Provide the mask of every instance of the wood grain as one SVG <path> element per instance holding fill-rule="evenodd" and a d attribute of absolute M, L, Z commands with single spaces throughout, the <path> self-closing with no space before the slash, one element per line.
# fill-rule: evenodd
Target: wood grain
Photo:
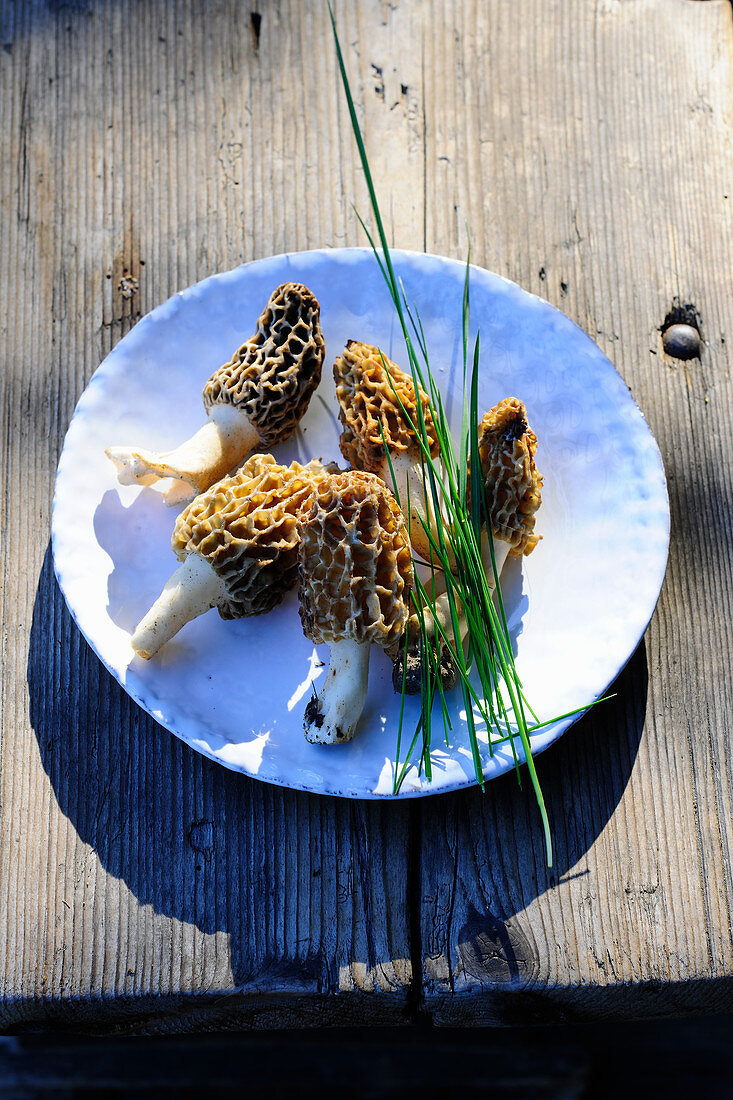
<path fill-rule="evenodd" d="M 477 260 L 553 301 L 592 335 L 620 369 L 657 437 L 669 477 L 673 533 L 669 571 L 659 607 L 642 646 L 617 684 L 618 701 L 583 722 L 539 763 L 555 833 L 556 866 L 550 875 L 542 865 L 538 816 L 508 781 L 423 814 L 422 924 L 426 1006 L 441 1023 L 473 1017 L 504 1022 L 509 1018 L 675 1011 L 717 1006 L 730 996 L 730 984 L 695 987 L 695 980 L 730 977 L 733 960 L 730 926 L 730 604 L 731 447 L 725 437 L 732 410 L 727 336 L 731 323 L 730 113 L 733 102 L 731 12 L 727 4 L 611 3 L 544 4 L 530 33 L 519 34 L 504 5 L 477 6 L 468 19 L 453 15 L 449 6 L 435 8 L 433 19 L 456 28 L 438 43 L 428 37 L 426 60 L 436 104 L 450 101 L 457 71 L 487 71 L 489 80 L 465 80 L 427 160 L 456 159 L 456 174 L 437 176 L 432 211 L 462 210 L 475 235 Z M 701 361 L 685 365 L 663 356 L 659 328 L 675 300 L 696 305 L 706 341 Z M 450 218 L 427 237 L 430 251 L 452 231 Z"/>
<path fill-rule="evenodd" d="M 308 106 L 319 115 L 333 101 L 334 71 L 310 71 L 318 33 L 296 6 L 266 9 L 258 42 L 240 5 L 183 4 L 9 6 L 3 22 L 2 99 L 10 117 L 1 171 L 5 238 L 3 284 L 14 288 L 6 298 L 3 449 L 5 455 L 2 829 L 1 966 L 5 1026 L 56 1019 L 93 1026 L 130 1018 L 146 1029 L 186 1027 L 185 1021 L 280 1021 L 401 1020 L 411 979 L 407 890 L 411 824 L 407 807 L 363 805 L 300 795 L 248 781 L 212 765 L 165 733 L 127 700 L 81 639 L 55 587 L 48 548 L 50 504 L 56 458 L 76 400 L 97 364 L 143 312 L 193 281 L 254 256 L 320 244 L 355 243 L 356 229 L 342 191 L 338 203 L 313 203 L 312 194 L 327 193 L 337 151 L 325 156 L 317 128 L 304 125 L 303 100 L 293 87 L 308 84 Z"/>
<path fill-rule="evenodd" d="M 350 804 L 270 788 L 224 771 L 184 747 L 134 706 L 93 656 L 68 615 L 53 579 L 48 542 L 54 468 L 75 402 L 100 360 L 141 316 L 178 289 L 242 261 L 286 250 L 363 243 L 350 203 L 368 210 L 336 71 L 324 5 L 264 0 L 251 10 L 232 0 L 0 5 L 0 143 L 2 402 L 2 673 L 0 677 L 0 1022 L 4 1030 L 45 1024 L 88 1030 L 182 1031 L 210 1027 L 406 1021 L 427 1013 L 436 1023 L 537 1021 L 731 1008 L 731 686 L 731 254 L 733 47 L 730 6 L 722 0 L 523 0 L 340 3 L 335 12 L 394 244 L 463 258 L 469 232 L 473 259 L 554 302 L 584 328 L 614 360 L 655 431 L 669 476 L 674 535 L 667 581 L 649 632 L 616 685 L 617 698 L 570 733 L 539 761 L 558 849 L 556 867 L 547 872 L 533 803 L 509 776 L 489 788 L 406 806 Z M 659 328 L 675 300 L 698 308 L 704 340 L 703 358 L 686 366 L 663 356 Z"/>

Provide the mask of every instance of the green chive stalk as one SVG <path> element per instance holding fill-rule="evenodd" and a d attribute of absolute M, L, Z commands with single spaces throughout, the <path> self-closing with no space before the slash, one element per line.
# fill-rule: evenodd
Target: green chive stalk
<path fill-rule="evenodd" d="M 430 548 L 431 581 L 428 588 L 417 576 L 412 598 L 419 625 L 422 660 L 421 715 L 401 763 L 408 643 L 405 639 L 403 676 L 393 793 L 399 793 L 420 740 L 419 772 L 431 780 L 432 711 L 439 698 L 447 745 L 452 727 L 440 677 L 440 649 L 445 645 L 456 667 L 463 699 L 476 781 L 483 790 L 485 785 L 475 715 L 486 725 L 490 755 L 498 745 L 510 745 L 521 784 L 519 741 L 542 819 L 548 866 L 552 866 L 552 846 L 548 814 L 533 759 L 530 735 L 543 727 L 586 710 L 587 706 L 541 723 L 526 700 L 515 665 L 500 588 L 493 542 L 489 536 L 494 586 L 489 584 L 481 557 L 482 528 L 491 531 L 482 481 L 478 441 L 478 391 L 479 335 L 469 348 L 470 282 L 470 252 L 467 258 L 461 317 L 463 344 L 463 414 L 458 450 L 454 447 L 442 398 L 431 371 L 425 334 L 418 312 L 411 308 L 395 273 L 330 2 L 328 6 L 340 73 L 353 131 L 369 195 L 377 241 L 357 213 L 391 297 L 404 338 L 413 384 L 425 390 L 441 457 L 433 460 L 422 404 L 418 399 L 414 423 L 394 390 L 404 416 L 420 447 L 425 511 L 438 522 L 419 516 Z M 446 630 L 436 614 L 435 573 L 444 576 L 450 623 Z M 477 691 L 469 675 L 475 666 L 480 687 Z M 409 499 L 399 504 L 407 518 L 411 512 Z M 385 450 L 394 482 L 394 473 L 385 440 Z M 434 637 L 427 626 L 432 621 Z"/>

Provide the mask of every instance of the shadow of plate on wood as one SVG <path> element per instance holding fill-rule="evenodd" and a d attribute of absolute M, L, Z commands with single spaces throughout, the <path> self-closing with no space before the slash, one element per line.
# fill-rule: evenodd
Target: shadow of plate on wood
<path fill-rule="evenodd" d="M 561 879 L 587 875 L 582 859 L 613 815 L 630 778 L 644 728 L 647 699 L 647 658 L 643 641 L 613 685 L 614 699 L 584 716 L 538 763 L 553 831 L 554 868 L 545 867 L 542 826 L 533 797 L 510 773 L 487 785 L 417 802 L 353 801 L 274 787 L 221 767 L 165 731 L 117 685 L 80 634 L 56 585 L 48 546 L 33 608 L 27 671 L 30 715 L 41 762 L 59 809 L 72 828 L 49 863 L 51 878 L 75 926 L 88 899 L 79 869 L 93 856 L 111 879 L 97 877 L 95 904 L 98 914 L 121 911 L 130 925 L 110 920 L 104 944 L 120 944 L 129 970 L 107 978 L 123 1001 L 69 1000 L 69 1016 L 79 1027 L 136 1026 L 136 1019 L 160 1012 L 158 981 L 169 982 L 165 950 L 161 955 L 162 976 L 150 962 L 150 940 L 179 934 L 153 931 L 114 880 L 122 881 L 140 906 L 209 935 L 225 933 L 227 948 L 205 956 L 223 967 L 211 979 L 212 1003 L 207 1005 L 188 970 L 167 991 L 165 1006 L 195 1012 L 196 1026 L 280 1019 L 276 1009 L 264 1010 L 257 991 L 278 988 L 310 997 L 316 1022 L 344 1023 L 344 998 L 321 1001 L 342 988 L 338 964 L 366 974 L 389 974 L 396 959 L 408 960 L 415 984 L 445 982 L 434 970 L 443 941 L 431 942 L 396 910 L 466 914 L 455 930 L 455 952 L 444 959 L 462 993 L 532 985 L 537 976 L 536 951 L 518 914 Z M 517 1008 L 526 1022 L 556 1022 L 561 1009 L 528 994 Z M 29 1021 L 44 1019 L 49 1007 L 43 1002 L 23 1008 Z M 244 1002 L 220 1006 L 222 989 L 246 992 Z M 388 999 L 398 1017 L 404 1009 L 396 985 Z M 151 1008 L 144 999 L 151 991 L 159 999 Z M 283 936 L 282 929 L 301 929 L 300 936 Z"/>

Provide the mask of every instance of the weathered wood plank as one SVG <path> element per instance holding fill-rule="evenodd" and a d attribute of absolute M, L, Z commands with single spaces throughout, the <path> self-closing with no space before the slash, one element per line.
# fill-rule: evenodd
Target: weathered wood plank
<path fill-rule="evenodd" d="M 423 810 L 422 928 L 426 1007 L 438 1022 L 676 1012 L 731 1003 L 731 802 L 728 733 L 731 727 L 731 448 L 727 430 L 733 412 L 728 344 L 733 315 L 729 288 L 733 259 L 729 189 L 733 165 L 729 121 L 733 99 L 731 11 L 728 3 L 610 2 L 527 4 L 525 32 L 517 33 L 515 12 L 502 5 L 434 5 L 433 20 L 448 27 L 440 42 L 426 35 L 426 68 L 432 74 L 434 103 L 451 105 L 428 141 L 428 249 L 459 247 L 462 218 L 471 226 L 476 260 L 550 299 L 592 335 L 618 366 L 656 433 L 669 476 L 673 526 L 670 566 L 659 609 L 643 644 L 617 684 L 618 700 L 579 725 L 538 763 L 556 836 L 556 868 L 544 869 L 538 817 L 510 779 L 493 785 L 486 795 L 441 801 Z M 663 355 L 659 330 L 675 299 L 694 304 L 702 317 L 703 358 L 686 366 Z"/>
<path fill-rule="evenodd" d="M 1 210 L 0 285 L 11 288 L 0 310 L 4 358 L 0 453 L 3 457 L 1 580 L 3 623 L 0 687 L 0 983 L 3 1028 L 56 1020 L 79 1027 L 159 1031 L 217 1026 L 399 1020 L 414 1007 L 413 965 L 424 971 L 424 1008 L 440 1023 L 690 1011 L 731 1005 L 730 650 L 730 314 L 731 24 L 729 4 L 662 0 L 454 3 L 341 3 L 336 12 L 371 157 L 395 245 L 464 257 L 468 224 L 474 260 L 551 299 L 588 331 L 617 363 L 656 432 L 669 473 L 675 533 L 667 584 L 650 632 L 617 684 L 618 696 L 540 760 L 555 829 L 558 863 L 552 876 L 544 868 L 535 811 L 508 776 L 480 794 L 455 795 L 411 807 L 351 805 L 261 786 L 211 765 L 154 725 L 114 684 L 80 638 L 52 581 L 47 537 L 55 461 L 76 400 L 99 361 L 137 318 L 173 292 L 216 270 L 280 250 L 361 243 L 350 201 L 368 210 L 338 83 L 324 5 L 270 0 L 257 5 L 258 21 L 238 3 L 0 4 Z M 675 298 L 694 303 L 702 317 L 705 353 L 687 369 L 663 357 L 658 329 Z"/>
<path fill-rule="evenodd" d="M 338 127 L 335 64 L 321 7 L 315 20 L 298 4 L 263 4 L 258 36 L 241 4 L 166 3 L 4 6 L 0 90 L 5 127 L 0 172 L 4 225 L 0 280 L 13 291 L 4 304 L 3 543 L 2 869 L 0 873 L 0 981 L 3 1027 L 60 1019 L 91 1027 L 129 1020 L 141 1028 L 197 1026 L 207 1019 L 243 1023 L 402 1019 L 411 982 L 409 933 L 410 815 L 408 807 L 353 804 L 270 788 L 226 772 L 184 747 L 135 708 L 93 656 L 71 621 L 53 580 L 48 545 L 51 494 L 56 460 L 76 400 L 99 361 L 143 312 L 197 279 L 255 256 L 325 244 L 356 243 L 356 224 L 338 177 L 354 169 L 318 118 Z"/>

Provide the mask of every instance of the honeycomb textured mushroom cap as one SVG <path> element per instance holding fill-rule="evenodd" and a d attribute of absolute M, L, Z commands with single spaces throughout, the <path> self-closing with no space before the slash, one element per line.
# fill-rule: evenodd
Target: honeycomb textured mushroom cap
<path fill-rule="evenodd" d="M 244 412 L 258 431 L 263 447 L 274 446 L 292 433 L 307 409 L 310 399 L 320 380 L 325 348 L 320 325 L 320 306 L 312 292 L 302 284 L 286 283 L 275 289 L 258 321 L 255 334 L 236 351 L 231 360 L 214 373 L 204 387 L 203 400 L 207 411 L 216 404 L 230 404 Z"/>
<path fill-rule="evenodd" d="M 300 524 L 299 575 L 300 615 L 305 635 L 316 644 L 349 641 L 376 644 L 386 649 L 402 635 L 409 617 L 409 592 L 413 583 L 412 553 L 404 519 L 393 495 L 375 474 L 357 471 L 348 471 L 324 479 L 316 486 L 309 509 L 302 511 Z"/>
<path fill-rule="evenodd" d="M 338 468 L 334 464 L 324 465 L 316 459 L 304 466 L 294 461 L 290 466 L 280 466 L 270 454 L 258 454 L 250 457 L 236 473 L 224 478 L 194 500 L 177 518 L 172 538 L 173 551 L 181 561 L 192 551 L 204 558 L 225 582 L 227 598 L 217 605 L 222 618 L 228 619 L 261 614 L 270 611 L 296 583 L 298 564 L 298 516 L 301 509 L 309 504 L 316 484 Z"/>
<path fill-rule="evenodd" d="M 489 518 L 494 536 L 509 543 L 511 556 L 518 557 L 531 553 L 541 536 L 534 533 L 535 514 L 540 506 L 543 480 L 535 465 L 537 438 L 528 425 L 526 408 L 520 400 L 512 397 L 500 402 L 484 415 L 478 429 L 479 449 Z"/>
<path fill-rule="evenodd" d="M 382 472 L 386 456 L 382 435 L 382 428 L 391 455 L 409 454 L 419 461 L 420 449 L 399 402 L 403 405 L 413 423 L 417 424 L 417 402 L 413 379 L 394 363 L 382 356 L 376 347 L 350 339 L 342 355 L 336 359 L 333 369 L 342 427 L 340 448 L 345 458 L 354 468 L 376 473 Z M 431 454 L 435 459 L 439 451 L 426 392 L 418 388 Z"/>

